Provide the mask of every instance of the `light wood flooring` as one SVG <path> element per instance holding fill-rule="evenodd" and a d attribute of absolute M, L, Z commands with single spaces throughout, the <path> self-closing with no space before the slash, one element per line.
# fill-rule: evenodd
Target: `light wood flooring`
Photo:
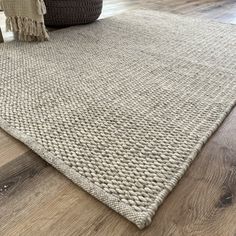
<path fill-rule="evenodd" d="M 177 186 L 158 211 L 149 227 L 141 231 L 134 225 L 82 190 L 45 162 L 21 143 L 0 130 L 0 236 L 15 236 L 20 235 L 24 236 L 39 235 L 45 236 L 50 235 L 55 236 L 66 235 L 85 236 L 89 235 L 110 236 L 202 236 L 236 236 L 236 109 L 233 110 L 218 131 L 213 135 Z M 156 10 L 161 10 L 198 17 L 203 17 L 227 23 L 236 23 L 236 0 L 230 0 L 126 0 L 105 0 L 102 17 L 108 17 L 134 8 L 145 7 Z M 3 33 L 5 41 L 12 41 L 12 35 Z M 0 25 L 3 26 L 4 18 L 0 12 Z"/>

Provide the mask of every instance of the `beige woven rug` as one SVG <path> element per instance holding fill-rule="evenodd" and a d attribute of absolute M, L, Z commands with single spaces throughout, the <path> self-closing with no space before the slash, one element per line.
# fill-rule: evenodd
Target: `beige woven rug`
<path fill-rule="evenodd" d="M 33 150 L 84 189 L 141 228 L 149 224 L 153 215 L 167 195 L 175 186 L 203 145 L 224 119 L 236 102 L 236 30 L 235 26 L 203 21 L 165 13 L 146 11 L 136 11 L 88 25 L 70 28 L 54 32 L 49 42 L 41 43 L 10 43 L 0 45 L 0 64 L 1 68 L 0 87 L 0 121 L 1 127 L 33 149 Z"/>

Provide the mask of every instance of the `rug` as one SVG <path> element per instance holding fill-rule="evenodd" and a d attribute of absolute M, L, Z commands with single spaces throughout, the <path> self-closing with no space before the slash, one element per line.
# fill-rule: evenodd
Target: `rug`
<path fill-rule="evenodd" d="M 32 43 L 14 42 L 0 45 L 1 60 L 0 95 L 0 125 L 7 132 L 24 143 L 75 183 L 95 197 L 134 223 L 140 228 L 147 226 L 158 208 L 183 175 L 204 144 L 225 118 L 236 102 L 236 26 L 198 20 L 167 13 L 143 10 L 130 12 L 88 25 L 64 29 L 52 33 L 50 42 Z"/>

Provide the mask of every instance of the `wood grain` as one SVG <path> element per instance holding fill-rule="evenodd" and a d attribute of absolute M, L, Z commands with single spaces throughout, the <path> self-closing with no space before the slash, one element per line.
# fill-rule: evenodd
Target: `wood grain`
<path fill-rule="evenodd" d="M 13 160 L 19 156 L 23 154 L 29 150 L 30 149 L 17 140 L 13 139 L 10 135 L 6 134 L 7 133 L 0 132 L 0 167 L 1 167 L 9 162 Z"/>
<path fill-rule="evenodd" d="M 25 236 L 38 235 L 53 235 L 110 236 L 196 236 L 236 236 L 236 125 L 236 107 L 205 146 L 174 190 L 163 203 L 157 212 L 150 227 L 141 231 L 131 223 L 85 192 L 45 162 L 21 143 L 8 135 L 4 131 L 0 131 L 0 235 L 9 236 L 21 235 Z M 210 0 L 167 0 L 163 1 L 148 0 L 144 1 L 134 0 L 106 0 L 104 4 L 104 11 L 102 17 L 118 14 L 123 11 L 145 5 L 153 9 L 160 9 L 200 17 L 206 17 L 230 23 L 235 22 L 236 14 L 236 4 L 234 0 L 221 0 L 216 1 Z"/>

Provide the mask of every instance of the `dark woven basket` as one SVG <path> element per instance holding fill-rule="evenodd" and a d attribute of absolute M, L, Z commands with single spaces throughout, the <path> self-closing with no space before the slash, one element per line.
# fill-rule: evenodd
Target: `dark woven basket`
<path fill-rule="evenodd" d="M 57 27 L 63 27 L 81 24 L 85 24 L 90 23 L 94 21 L 99 17 L 101 13 L 103 0 L 44 0 L 47 8 L 47 13 L 45 16 L 45 22 L 46 26 Z"/>

